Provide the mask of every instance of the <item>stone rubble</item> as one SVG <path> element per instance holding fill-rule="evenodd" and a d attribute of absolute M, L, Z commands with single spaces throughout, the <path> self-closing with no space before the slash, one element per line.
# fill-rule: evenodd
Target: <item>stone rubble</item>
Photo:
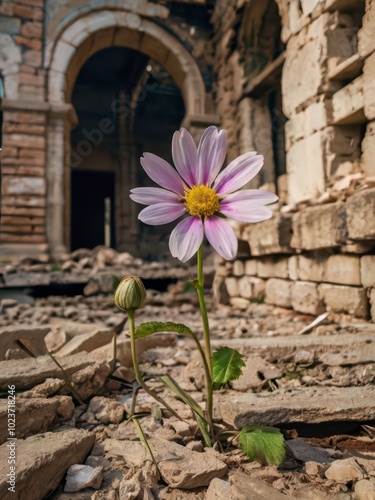
<path fill-rule="evenodd" d="M 215 394 L 216 418 L 238 426 L 256 422 L 267 425 L 291 424 L 296 430 L 285 432 L 288 439 L 287 458 L 281 468 L 261 467 L 249 462 L 240 451 L 230 446 L 221 453 L 204 450 L 190 409 L 172 397 L 156 379 L 159 375 L 168 373 L 199 402 L 204 403 L 202 369 L 192 341 L 174 334 L 158 334 L 136 341 L 142 370 L 151 378 L 148 383 L 180 413 L 183 422 L 162 411 L 160 419 L 152 414 L 155 402 L 141 390 L 137 394 L 136 413 L 149 415 L 139 419 L 154 453 L 165 487 L 158 483 L 156 469 L 138 437 L 134 424 L 126 421 L 130 415 L 134 376 L 131 366 L 129 333 L 123 314 L 117 311 L 110 296 L 98 292 L 96 296 L 50 297 L 35 300 L 35 305 L 27 304 L 30 315 L 10 327 L 7 318 L 0 333 L 6 341 L 0 366 L 0 385 L 4 390 L 11 382 L 17 385 L 17 435 L 22 455 L 24 444 L 36 439 L 39 455 L 48 457 L 48 467 L 61 466 L 57 481 L 47 485 L 55 500 L 137 498 L 184 499 L 233 494 L 235 498 L 245 498 L 251 490 L 254 499 L 294 496 L 303 500 L 316 492 L 323 498 L 354 489 L 359 480 L 372 482 L 373 470 L 340 448 L 326 450 L 298 435 L 303 423 L 362 422 L 373 419 L 375 414 L 373 389 L 375 356 L 372 324 L 361 322 L 353 323 L 348 316 L 330 315 L 311 328 L 311 334 L 296 335 L 311 323 L 311 317 L 263 303 L 248 303 L 242 310 L 226 306 L 218 308 L 208 295 L 207 305 L 211 324 L 213 350 L 224 345 L 237 349 L 243 354 L 247 364 L 244 374 L 228 388 Z M 169 284 L 167 292 L 150 292 L 146 307 L 138 311 L 136 322 L 179 318 L 201 335 L 201 323 L 195 294 L 184 290 L 184 284 Z M 68 463 L 55 454 L 45 455 L 43 436 L 63 436 L 74 427 L 80 432 L 91 431 L 90 446 Z M 328 477 L 331 464 L 349 459 L 363 474 L 351 482 Z M 47 354 L 47 347 L 65 369 L 76 392 L 86 404 L 80 404 L 65 383 L 61 371 Z M 16 309 L 27 303 L 3 299 L 0 303 L 2 310 Z M 112 377 L 110 365 L 113 355 L 112 336 L 117 335 L 117 365 Z M 372 450 L 374 444 L 353 438 L 350 444 Z M 39 475 L 25 458 L 25 474 L 30 468 L 30 479 Z M 32 358 L 16 343 L 20 339 L 36 357 Z M 2 401 L 0 421 L 6 423 L 6 404 Z M 356 488 L 365 495 L 371 489 L 368 483 Z M 303 470 L 308 485 L 301 483 L 299 470 Z M 0 436 L 4 442 L 7 436 L 5 430 Z M 243 270 L 237 265 L 236 274 Z"/>

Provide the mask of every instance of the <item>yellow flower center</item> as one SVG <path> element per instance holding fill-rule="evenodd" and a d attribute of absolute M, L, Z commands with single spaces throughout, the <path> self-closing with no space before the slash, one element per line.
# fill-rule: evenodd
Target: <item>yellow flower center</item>
<path fill-rule="evenodd" d="M 207 217 L 212 216 L 215 212 L 219 211 L 220 205 L 219 201 L 219 197 L 214 189 L 204 185 L 194 186 L 193 188 L 186 191 L 185 199 L 185 203 L 187 210 L 192 216 Z"/>

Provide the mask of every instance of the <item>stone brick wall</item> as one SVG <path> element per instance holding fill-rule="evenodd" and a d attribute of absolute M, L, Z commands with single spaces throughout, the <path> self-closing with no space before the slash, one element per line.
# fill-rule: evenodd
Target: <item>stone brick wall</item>
<path fill-rule="evenodd" d="M 251 1 L 217 2 L 212 18 L 216 42 L 216 102 L 222 125 L 229 131 L 229 160 L 241 153 L 254 149 L 265 156 L 264 174 L 250 187 L 262 187 L 277 193 L 281 201 L 273 207 L 274 215 L 271 220 L 251 225 L 234 225 L 241 243 L 239 257 L 234 263 L 218 260 L 214 289 L 218 300 L 245 308 L 251 300 L 259 300 L 315 316 L 327 310 L 345 313 L 364 319 L 375 319 L 375 187 L 375 144 L 374 140 L 375 80 L 375 1 L 316 0 L 312 1 L 277 0 L 278 12 L 271 11 L 275 6 L 275 0 L 256 5 Z M 259 42 L 243 46 L 240 34 L 246 30 L 244 23 L 250 24 L 253 35 Z M 278 170 L 278 163 L 284 154 L 287 173 Z M 278 21 L 280 43 L 271 39 Z M 284 142 L 275 144 L 281 127 L 285 137 Z M 281 94 L 282 109 L 276 107 L 274 96 Z"/>
<path fill-rule="evenodd" d="M 3 104 L 3 136 L 1 198 L 1 243 L 6 246 L 16 242 L 22 244 L 36 244 L 38 250 L 45 249 L 46 235 L 45 219 L 46 215 L 46 182 L 45 178 L 46 146 L 46 107 L 44 102 L 45 96 L 46 72 L 42 65 L 42 30 L 44 14 L 43 9 L 43 0 L 4 0 L 0 6 L 0 70 L 3 74 L 5 97 Z"/>

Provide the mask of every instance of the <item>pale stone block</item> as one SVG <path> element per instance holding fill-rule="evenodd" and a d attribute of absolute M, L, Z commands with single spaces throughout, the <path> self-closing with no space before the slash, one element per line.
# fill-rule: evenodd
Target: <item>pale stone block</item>
<path fill-rule="evenodd" d="M 273 258 L 269 257 L 267 258 L 263 258 L 258 261 L 258 277 L 268 278 L 272 277 L 279 278 L 289 278 L 288 258 L 284 257 L 279 258 L 277 257 Z"/>
<path fill-rule="evenodd" d="M 69 44 L 60 40 L 58 43 L 54 52 L 51 67 L 51 69 L 62 73 L 65 73 L 69 65 L 71 59 L 76 51 L 76 48 Z"/>
<path fill-rule="evenodd" d="M 288 267 L 289 279 L 295 281 L 298 279 L 298 256 L 291 256 L 288 261 Z"/>
<path fill-rule="evenodd" d="M 325 260 L 315 258 L 314 256 L 309 256 L 300 255 L 298 258 L 298 278 L 303 281 L 314 281 L 319 282 L 323 281 L 324 270 L 325 264 Z"/>
<path fill-rule="evenodd" d="M 318 287 L 319 293 L 327 308 L 333 311 L 338 312 L 347 313 L 358 317 L 367 319 L 369 314 L 369 300 L 367 296 L 367 292 L 365 288 L 335 285 L 322 283 Z"/>
<path fill-rule="evenodd" d="M 360 263 L 361 271 L 361 282 L 364 287 L 375 287 L 375 255 L 366 255 L 361 258 L 361 265 Z M 375 301 L 374 304 L 375 307 Z M 374 298 L 375 300 L 375 295 Z"/>
<path fill-rule="evenodd" d="M 345 243 L 348 235 L 346 223 L 347 216 L 344 203 L 339 202 L 337 203 L 309 207 L 295 214 L 293 218 L 293 236 L 291 242 L 292 248 L 304 250 L 311 250 L 334 247 Z"/>
<path fill-rule="evenodd" d="M 265 290 L 265 302 L 270 304 L 277 305 L 283 307 L 289 308 L 292 306 L 291 299 L 291 290 L 292 282 L 282 279 L 272 278 L 267 280 Z"/>
<path fill-rule="evenodd" d="M 322 0 L 301 0 L 303 14 L 306 16 L 307 16 L 313 12 L 315 8 L 320 2 Z"/>
<path fill-rule="evenodd" d="M 361 285 L 360 258 L 356 256 L 336 254 L 330 256 L 325 263 L 324 268 L 323 281 L 328 282 L 346 285 Z"/>
<path fill-rule="evenodd" d="M 265 288 L 265 281 L 256 277 L 244 276 L 240 278 L 238 283 L 239 289 L 239 295 L 244 298 L 249 299 L 258 299 L 264 294 Z"/>
<path fill-rule="evenodd" d="M 68 44 L 77 47 L 81 42 L 78 41 L 84 39 L 89 36 L 89 32 L 86 30 L 87 22 L 86 18 L 78 19 L 65 30 L 61 39 Z M 83 34 L 84 38 L 82 39 L 81 36 Z"/>
<path fill-rule="evenodd" d="M 291 287 L 291 301 L 293 309 L 299 312 L 307 314 L 315 315 L 319 315 L 325 311 L 325 307 L 321 298 L 318 293 L 318 285 L 312 283 L 306 282 L 298 281 L 293 283 Z"/>
<path fill-rule="evenodd" d="M 286 150 L 288 151 L 295 142 L 303 138 L 311 135 L 318 131 L 323 129 L 327 126 L 332 114 L 332 105 L 331 101 L 323 96 L 320 96 L 318 101 L 311 104 L 304 110 L 291 116 L 290 120 L 285 124 Z"/>
<path fill-rule="evenodd" d="M 82 20 L 85 24 L 85 28 L 88 32 L 93 33 L 106 28 L 111 27 L 115 27 L 117 24 L 116 14 L 110 11 L 100 10 L 102 11 L 92 12 L 83 18 Z"/>
<path fill-rule="evenodd" d="M 288 187 L 289 203 L 293 205 L 304 199 L 319 197 L 325 190 L 325 153 L 322 132 L 318 132 L 310 136 L 295 143 L 290 149 L 287 154 L 288 180 Z"/>
<path fill-rule="evenodd" d="M 332 124 L 353 124 L 365 122 L 366 120 L 364 113 L 364 95 L 363 91 L 364 79 L 363 75 L 362 75 L 335 93 L 332 97 L 332 110 L 333 108 Z"/>
<path fill-rule="evenodd" d="M 245 260 L 245 275 L 250 276 L 255 276 L 257 275 L 257 271 L 258 261 L 255 259 Z"/>
<path fill-rule="evenodd" d="M 360 240 L 375 239 L 375 188 L 360 190 L 348 199 L 346 204 L 349 238 L 355 240 Z"/>
<path fill-rule="evenodd" d="M 375 120 L 375 51 L 365 60 L 364 69 L 363 68 L 364 78 L 363 92 L 364 94 L 364 111 L 365 115 L 368 120 Z"/>
<path fill-rule="evenodd" d="M 375 322 L 375 288 L 373 288 L 369 293 L 370 302 L 371 306 L 371 317 L 373 322 Z"/>
<path fill-rule="evenodd" d="M 2 193 L 9 195 L 26 195 L 24 194 L 44 195 L 46 187 L 44 178 L 32 177 L 11 177 L 5 176 L 2 181 Z"/>
<path fill-rule="evenodd" d="M 234 276 L 243 276 L 244 272 L 244 262 L 239 260 L 235 260 L 233 264 L 233 272 Z"/>
<path fill-rule="evenodd" d="M 290 242 L 292 235 L 292 216 L 288 214 L 275 214 L 272 218 L 260 223 L 246 225 L 243 230 L 242 239 L 249 242 L 251 253 L 252 256 L 266 255 L 276 253 L 292 253 L 290 246 Z"/>
<path fill-rule="evenodd" d="M 358 52 L 361 57 L 366 57 L 372 53 L 375 49 L 375 0 L 366 0 L 366 12 L 362 20 L 362 27 L 358 33 Z"/>
<path fill-rule="evenodd" d="M 225 280 L 225 285 L 229 296 L 232 297 L 238 297 L 239 295 L 239 284 L 238 286 L 239 281 L 237 278 L 231 277 L 227 277 Z"/>
<path fill-rule="evenodd" d="M 322 37 L 310 40 L 301 47 L 297 36 L 290 39 L 286 51 L 286 58 L 283 70 L 282 80 L 283 108 L 285 116 L 290 117 L 302 103 L 321 93 L 321 90 L 324 83 L 324 76 L 323 63 L 325 56 L 321 45 L 325 43 Z M 309 67 L 309 71 L 305 70 Z"/>
<path fill-rule="evenodd" d="M 375 121 L 371 121 L 367 126 L 365 136 L 362 142 L 362 146 L 361 167 L 364 173 L 369 176 L 375 176 L 375 160 L 374 162 L 375 154 Z"/>

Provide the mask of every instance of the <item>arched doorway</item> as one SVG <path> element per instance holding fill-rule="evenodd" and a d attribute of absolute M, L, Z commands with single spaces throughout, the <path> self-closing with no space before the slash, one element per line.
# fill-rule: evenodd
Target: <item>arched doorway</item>
<path fill-rule="evenodd" d="M 171 131 L 177 129 L 181 121 L 188 127 L 194 122 L 200 129 L 205 127 L 205 87 L 197 65 L 188 51 L 174 36 L 153 22 L 131 13 L 112 11 L 100 11 L 78 19 L 63 32 L 54 47 L 49 47 L 46 57 L 49 70 L 48 94 L 51 107 L 48 136 L 48 173 L 47 230 L 51 254 L 57 254 L 70 247 L 72 234 L 70 227 L 71 214 L 70 209 L 72 197 L 71 184 L 71 161 L 75 161 L 76 148 L 70 148 L 70 131 L 79 124 L 79 129 L 87 131 L 87 137 L 79 139 L 89 142 L 91 128 L 83 127 L 82 118 L 75 92 L 80 86 L 92 58 L 101 57 L 100 53 L 106 50 L 113 50 L 112 55 L 105 58 L 105 64 L 112 64 L 112 71 L 116 69 L 117 59 L 114 55 L 119 48 L 125 51 L 122 58 L 129 81 L 122 89 L 118 88 L 110 105 L 110 111 L 114 114 L 113 121 L 103 121 L 96 115 L 95 120 L 104 138 L 100 143 L 106 151 L 107 165 L 111 165 L 108 154 L 110 140 L 118 140 L 121 145 L 116 161 L 127 168 L 110 167 L 116 179 L 112 213 L 115 220 L 110 238 L 115 239 L 117 248 L 131 251 L 137 249 L 139 230 L 136 216 L 137 208 L 129 204 L 128 197 L 118 191 L 118 186 L 126 185 L 130 188 L 140 183 L 139 154 L 150 146 L 150 140 L 157 135 L 150 132 L 150 127 L 142 126 L 142 116 L 147 108 L 156 121 L 159 116 L 158 133 L 162 133 L 170 145 Z M 153 152 L 167 156 L 166 151 L 160 151 L 161 138 L 153 143 L 160 149 L 151 148 Z M 164 102 L 163 114 L 158 110 L 157 101 Z M 156 82 L 162 76 L 158 85 L 150 85 L 152 77 Z M 160 128 L 160 116 L 164 116 L 164 125 Z M 165 105 L 166 98 L 177 103 Z M 79 142 L 73 129 L 72 139 Z M 126 116 L 123 120 L 118 119 L 125 112 Z M 96 161 L 101 160 L 97 150 Z M 103 192 L 100 197 L 108 198 Z M 123 83 L 126 78 L 119 79 Z"/>
<path fill-rule="evenodd" d="M 170 143 L 173 132 L 179 128 L 185 114 L 184 103 L 180 91 L 167 71 L 158 63 L 138 51 L 122 47 L 110 47 L 95 53 L 81 68 L 72 92 L 72 103 L 78 119 L 78 124 L 71 132 L 71 176 L 70 245 L 71 250 L 82 247 L 92 248 L 104 244 L 126 251 L 137 251 L 138 255 L 155 257 L 163 253 L 166 242 L 164 228 L 144 227 L 136 221 L 137 207 L 132 205 L 129 199 L 129 190 L 138 185 L 144 185 L 148 182 L 139 165 L 139 156 L 146 150 L 170 159 Z M 150 244 L 139 246 L 140 236 Z"/>

